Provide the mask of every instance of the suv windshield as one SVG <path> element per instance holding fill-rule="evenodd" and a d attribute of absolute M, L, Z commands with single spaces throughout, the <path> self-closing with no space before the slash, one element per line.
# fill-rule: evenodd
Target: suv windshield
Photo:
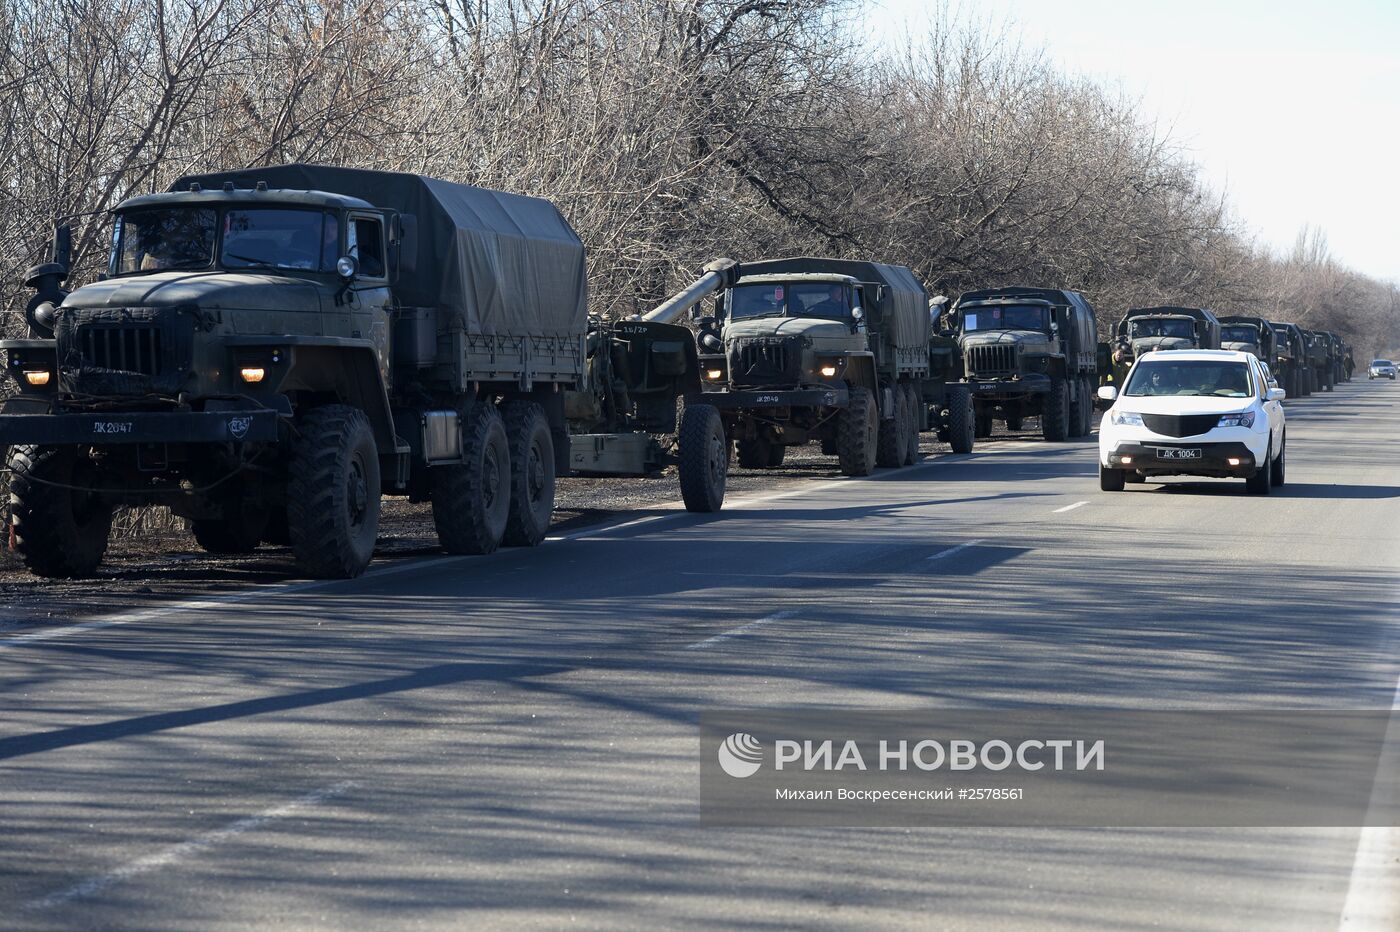
<path fill-rule="evenodd" d="M 1192 338 L 1194 334 L 1191 320 L 1176 318 L 1146 318 L 1131 321 L 1130 337 L 1134 339 L 1153 337 Z"/>
<path fill-rule="evenodd" d="M 1125 396 L 1201 396 L 1246 397 L 1254 393 L 1248 364 L 1241 362 L 1218 362 L 1202 360 L 1183 361 L 1153 360 L 1145 359 L 1134 366 L 1124 392 Z"/>
<path fill-rule="evenodd" d="M 1394 364 L 1391 360 L 1385 359 L 1377 359 L 1370 364 L 1374 367 L 1380 367 L 1393 366 Z"/>
<path fill-rule="evenodd" d="M 1029 330 L 1045 332 L 1049 330 L 1048 309 L 1040 305 L 1000 305 L 996 306 L 972 306 L 963 310 L 963 332 L 999 330 Z"/>
<path fill-rule="evenodd" d="M 234 269 L 258 266 L 291 269 L 331 271 L 339 254 L 339 227 L 335 213 L 304 209 L 253 208 L 249 209 L 231 209 L 225 212 L 220 260 L 225 268 Z"/>
<path fill-rule="evenodd" d="M 111 274 L 170 269 L 194 269 L 208 267 L 212 262 L 217 223 L 217 210 L 204 207 L 173 207 L 129 211 L 119 216 L 114 231 L 114 249 L 110 267 Z"/>
<path fill-rule="evenodd" d="M 851 318 L 850 290 L 848 284 L 843 282 L 770 282 L 735 286 L 731 291 L 728 303 L 729 316 L 733 320 L 766 316 L 819 317 L 846 321 Z"/>
<path fill-rule="evenodd" d="M 1222 342 L 1234 342 L 1255 343 L 1258 339 L 1258 331 L 1253 326 L 1243 325 L 1222 326 L 1221 337 Z"/>

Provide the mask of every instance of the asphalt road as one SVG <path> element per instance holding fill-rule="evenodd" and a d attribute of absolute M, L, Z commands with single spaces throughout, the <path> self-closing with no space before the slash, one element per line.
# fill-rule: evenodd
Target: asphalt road
<path fill-rule="evenodd" d="M 17 928 L 406 927 L 906 926 L 955 929 L 1144 928 L 1332 929 L 1368 911 L 1377 928 L 1400 928 L 1400 914 L 1382 914 L 1400 852 L 1389 831 L 1248 829 L 713 829 L 698 824 L 696 716 L 708 706 L 918 708 L 1018 704 L 1160 708 L 1389 708 L 1396 694 L 1400 540 L 1400 387 L 1363 381 L 1289 404 L 1289 484 L 1269 498 L 1245 497 L 1241 482 L 1168 480 L 1109 495 L 1096 490 L 1093 443 L 1000 442 L 866 480 L 803 481 L 709 517 L 654 510 L 527 551 L 393 563 L 351 583 L 277 585 L 142 613 L 105 617 L 98 592 L 88 621 L 8 629 L 0 643 L 0 924 Z"/>

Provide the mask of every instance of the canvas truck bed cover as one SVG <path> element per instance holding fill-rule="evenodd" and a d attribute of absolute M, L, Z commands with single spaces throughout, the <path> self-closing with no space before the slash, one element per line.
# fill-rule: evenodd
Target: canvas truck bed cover
<path fill-rule="evenodd" d="M 879 329 L 884 340 L 904 350 L 928 345 L 931 333 L 927 291 L 908 267 L 867 262 L 811 257 L 790 258 L 741 263 L 738 272 L 739 277 L 751 275 L 813 274 L 826 273 L 847 275 L 864 283 L 877 283 L 885 286 L 885 296 L 876 318 L 867 307 L 871 325 Z"/>
<path fill-rule="evenodd" d="M 392 288 L 401 306 L 438 308 L 440 329 L 459 328 L 474 333 L 520 336 L 579 336 L 585 332 L 587 315 L 586 264 L 581 240 L 553 204 L 543 199 L 479 188 L 413 174 L 306 164 L 293 164 L 181 177 L 170 190 L 184 190 L 194 181 L 209 191 L 231 181 L 237 188 L 252 188 L 261 180 L 271 189 L 314 190 L 360 198 L 379 208 L 396 210 L 405 217 L 403 272 Z"/>

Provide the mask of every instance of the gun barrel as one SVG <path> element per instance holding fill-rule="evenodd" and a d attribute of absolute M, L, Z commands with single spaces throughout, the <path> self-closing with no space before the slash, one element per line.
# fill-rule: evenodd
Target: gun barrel
<path fill-rule="evenodd" d="M 635 318 L 640 320 L 667 323 L 674 321 L 699 302 L 732 283 L 737 277 L 738 263 L 733 260 L 722 258 L 711 262 L 704 267 L 704 275 L 654 309 Z"/>

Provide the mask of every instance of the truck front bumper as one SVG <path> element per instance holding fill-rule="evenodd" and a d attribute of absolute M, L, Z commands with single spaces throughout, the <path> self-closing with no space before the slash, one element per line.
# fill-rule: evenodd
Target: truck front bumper
<path fill-rule="evenodd" d="M 269 442 L 278 440 L 279 413 L 271 408 L 204 412 L 158 412 L 46 413 L 0 414 L 0 445 L 35 444 L 43 445 L 76 444 L 101 446 L 118 444 Z"/>
<path fill-rule="evenodd" d="M 993 398 L 1014 398 L 1032 394 L 1045 394 L 1049 392 L 1051 381 L 1049 375 L 1030 373 L 1016 379 L 968 379 L 966 383 L 974 397 Z"/>
<path fill-rule="evenodd" d="M 843 408 L 849 405 L 849 389 L 841 388 L 800 389 L 769 391 L 764 390 L 708 391 L 702 393 L 701 401 L 723 410 L 778 408 L 811 408 L 826 407 Z"/>

